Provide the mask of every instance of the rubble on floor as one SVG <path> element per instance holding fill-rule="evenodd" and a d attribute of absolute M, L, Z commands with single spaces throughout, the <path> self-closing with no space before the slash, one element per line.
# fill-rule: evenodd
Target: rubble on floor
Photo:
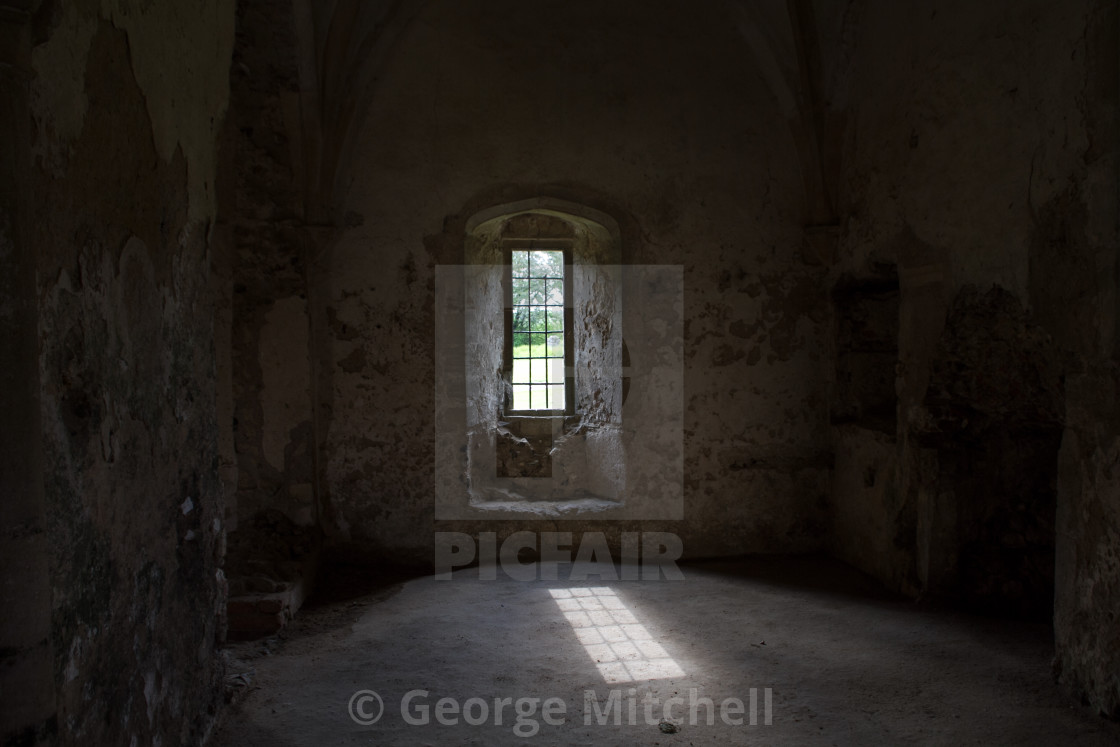
<path fill-rule="evenodd" d="M 320 539 L 315 530 L 297 525 L 282 512 L 267 509 L 241 525 L 229 538 L 226 572 L 229 579 L 228 620 L 228 640 L 249 640 L 275 634 L 286 626 L 311 592 L 319 561 Z"/>

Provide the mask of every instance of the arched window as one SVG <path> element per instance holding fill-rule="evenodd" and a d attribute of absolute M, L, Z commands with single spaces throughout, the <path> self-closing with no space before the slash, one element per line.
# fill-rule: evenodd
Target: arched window
<path fill-rule="evenodd" d="M 536 198 L 481 211 L 465 222 L 463 265 L 437 267 L 435 323 L 436 387 L 436 519 L 501 518 L 515 519 L 593 513 L 605 518 L 681 518 L 683 487 L 683 276 L 680 268 L 623 266 L 620 231 L 613 219 L 591 208 L 551 198 Z M 628 371 L 627 346 L 637 368 Z"/>

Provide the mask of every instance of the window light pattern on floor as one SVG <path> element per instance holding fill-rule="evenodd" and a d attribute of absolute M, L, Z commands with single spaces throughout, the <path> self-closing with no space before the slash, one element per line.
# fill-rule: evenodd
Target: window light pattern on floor
<path fill-rule="evenodd" d="M 610 684 L 683 676 L 684 672 L 626 607 L 611 588 L 606 587 L 550 589 L 551 595 L 574 630 L 580 642 L 596 664 L 605 681 Z"/>

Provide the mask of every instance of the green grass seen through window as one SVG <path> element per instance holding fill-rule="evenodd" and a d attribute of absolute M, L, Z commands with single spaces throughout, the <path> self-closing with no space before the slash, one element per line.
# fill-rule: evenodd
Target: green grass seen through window
<path fill-rule="evenodd" d="M 513 398 L 512 410 L 562 410 L 565 406 L 564 275 L 563 252 L 551 250 L 518 250 L 511 253 L 511 282 L 513 330 L 512 371 Z"/>

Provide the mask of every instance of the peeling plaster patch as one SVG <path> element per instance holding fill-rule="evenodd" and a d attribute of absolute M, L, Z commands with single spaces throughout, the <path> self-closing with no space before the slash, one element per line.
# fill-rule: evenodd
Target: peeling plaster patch
<path fill-rule="evenodd" d="M 82 639 L 76 636 L 71 642 L 69 659 L 65 671 L 66 682 L 71 682 L 79 676 L 80 672 L 77 662 L 81 659 L 82 643 Z"/>
<path fill-rule="evenodd" d="M 51 540 L 51 628 L 57 721 L 70 742 L 96 744 L 200 744 L 211 729 L 220 700 L 220 662 L 197 651 L 213 649 L 222 590 L 211 579 L 222 557 L 220 537 L 210 531 L 210 519 L 222 513 L 217 476 L 213 326 L 205 204 L 198 196 L 210 170 L 220 110 L 209 96 L 224 96 L 230 56 L 214 52 L 215 39 L 232 38 L 233 13 L 218 20 L 205 14 L 216 3 L 151 3 L 120 31 L 100 17 L 101 0 L 74 0 L 60 5 L 44 40 L 30 52 L 34 76 L 28 83 L 37 157 L 23 186 L 31 197 L 27 239 L 35 249 L 40 350 L 38 354 L 45 524 Z M 149 120 L 160 102 L 181 102 L 156 123 L 156 138 Z M 142 43 L 165 49 L 155 60 Z M 176 515 L 188 494 L 194 509 Z M 191 92 L 190 82 L 207 90 L 203 99 Z M 204 219 L 188 226 L 188 210 Z M 151 81 L 135 71 L 151 70 Z"/>
<path fill-rule="evenodd" d="M 208 313 L 191 313 L 208 283 L 187 268 L 201 266 L 202 242 L 187 248 L 168 285 L 156 283 L 145 243 L 133 236 L 119 254 L 94 237 L 75 252 L 76 271 L 47 266 L 40 275 L 58 279 L 40 290 L 41 370 L 48 516 L 58 546 L 53 591 L 55 600 L 54 635 L 60 644 L 58 710 L 79 742 L 121 743 L 121 724 L 104 715 L 128 709 L 130 669 L 116 666 L 122 660 L 153 659 L 161 672 L 180 672 L 169 661 L 184 661 L 192 637 L 211 642 L 213 589 L 201 580 L 214 560 L 208 549 L 212 540 L 197 527 L 200 514 L 214 511 L 217 496 L 209 477 L 213 424 L 206 399 L 208 366 L 197 351 L 210 349 L 206 336 L 212 322 Z M 157 571 L 137 571 L 135 584 L 115 585 L 121 573 L 153 561 L 174 562 L 185 585 L 170 587 Z M 164 538 L 165 511 L 188 509 L 191 519 L 179 519 L 182 530 L 198 539 L 187 548 Z M 190 706 L 200 713 L 208 709 L 210 661 L 204 661 L 191 685 Z M 166 708 L 167 680 L 155 692 L 153 730 L 180 728 L 182 721 Z M 183 485 L 188 504 L 163 503 L 150 498 L 175 482 Z M 157 616 L 166 614 L 180 625 L 157 630 Z M 158 735 L 144 734 L 143 743 L 154 744 Z M 116 467 L 104 460 L 107 444 Z M 186 727 L 195 735 L 205 726 L 201 724 Z M 118 614 L 123 604 L 130 604 L 129 614 Z M 180 402 L 194 403 L 180 414 Z M 98 626 L 106 632 L 96 641 Z"/>
<path fill-rule="evenodd" d="M 365 350 L 360 346 L 355 348 L 352 352 L 338 362 L 339 369 L 347 373 L 359 373 L 367 368 L 367 364 Z"/>
<path fill-rule="evenodd" d="M 229 95 L 229 67 L 234 41 L 234 2 L 230 0 L 201 0 L 191 3 L 160 3 L 137 0 L 101 0 L 101 15 L 128 35 L 131 62 L 136 81 L 145 98 L 157 150 L 165 161 L 170 162 L 177 148 L 181 148 L 188 164 L 189 220 L 202 220 L 216 212 L 216 151 L 214 144 L 226 113 Z M 206 48 L 200 50 L 199 41 L 204 41 Z"/>
<path fill-rule="evenodd" d="M 156 674 L 153 670 L 144 674 L 144 694 L 147 705 L 147 713 L 149 724 L 154 723 L 154 712 L 157 701 L 156 678 Z"/>
<path fill-rule="evenodd" d="M 75 4 L 69 4 L 57 28 L 47 42 L 34 48 L 32 54 L 32 64 L 36 76 L 30 88 L 31 106 L 38 128 L 38 134 L 33 145 L 33 157 L 40 162 L 43 168 L 56 177 L 62 174 L 70 143 L 81 134 L 88 105 L 85 84 L 86 61 L 97 25 L 96 20 L 81 13 Z"/>

